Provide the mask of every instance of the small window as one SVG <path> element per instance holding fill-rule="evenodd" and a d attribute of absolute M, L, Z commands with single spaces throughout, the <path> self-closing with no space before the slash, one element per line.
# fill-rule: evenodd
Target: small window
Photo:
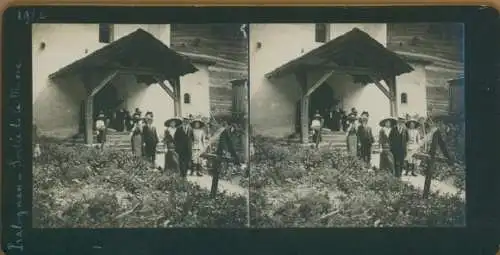
<path fill-rule="evenodd" d="M 324 43 L 328 41 L 329 39 L 329 28 L 328 24 L 324 23 L 317 23 L 319 24 L 315 24 L 315 41 L 317 42 Z"/>
<path fill-rule="evenodd" d="M 401 96 L 401 104 L 407 104 L 408 102 L 408 98 L 407 93 L 402 93 Z"/>
<path fill-rule="evenodd" d="M 191 98 L 190 94 L 186 93 L 184 95 L 184 104 L 190 104 L 191 100 Z"/>
<path fill-rule="evenodd" d="M 99 42 L 102 43 L 110 43 L 112 40 L 112 25 L 110 24 L 99 24 Z"/>

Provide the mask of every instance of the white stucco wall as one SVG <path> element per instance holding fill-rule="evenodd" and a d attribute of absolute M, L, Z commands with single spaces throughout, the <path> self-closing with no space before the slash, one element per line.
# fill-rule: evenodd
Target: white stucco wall
<path fill-rule="evenodd" d="M 201 115 L 205 117 L 210 116 L 210 101 L 209 92 L 210 88 L 209 77 L 209 71 L 207 65 L 202 65 L 194 64 L 198 70 L 197 72 L 181 77 L 180 81 L 181 83 L 181 99 L 182 115 L 187 117 L 190 113 L 194 116 Z M 184 94 L 188 93 L 191 97 L 191 101 L 188 105 L 184 101 Z"/>
<path fill-rule="evenodd" d="M 425 66 L 422 65 L 412 64 L 414 71 L 410 73 L 400 75 L 396 79 L 396 90 L 398 106 L 398 114 L 403 115 L 407 113 L 412 115 L 418 114 L 420 116 L 426 116 L 427 112 L 427 106 L 426 73 Z M 408 101 L 407 104 L 401 104 L 401 94 L 406 92 Z"/>
<path fill-rule="evenodd" d="M 300 89 L 293 74 L 278 80 L 271 81 L 266 78 L 265 74 L 293 59 L 321 45 L 315 42 L 315 24 L 310 24 L 250 24 L 250 31 L 250 121 L 255 133 L 270 136 L 280 137 L 294 132 L 296 116 L 296 106 L 300 96 Z M 383 118 L 390 115 L 390 105 L 386 96 L 379 90 L 375 84 L 355 84 L 350 75 L 334 74 L 327 82 L 332 87 L 344 110 L 348 111 L 355 106 L 360 112 L 365 110 L 370 112 L 370 124 L 378 133 L 378 122 Z M 425 113 L 426 108 L 425 93 L 425 72 L 423 68 L 416 66 L 416 72 L 397 78 L 398 88 L 398 93 L 406 92 L 409 96 L 408 105 L 399 106 L 400 111 L 414 111 L 419 113 Z M 351 30 L 356 27 L 366 32 L 384 46 L 387 41 L 387 24 L 330 24 L 330 38 L 333 39 Z M 320 73 L 308 73 L 308 86 L 321 77 Z M 256 47 L 259 42 L 261 47 Z"/>
<path fill-rule="evenodd" d="M 252 125 L 254 133 L 270 136 L 282 136 L 294 132 L 294 127 L 296 111 L 296 103 L 300 94 L 300 89 L 296 82 L 295 77 L 290 76 L 272 83 L 265 76 L 265 74 L 317 46 L 314 40 L 314 24 L 250 24 L 249 58 L 250 60 L 249 66 L 250 112 L 250 124 Z M 261 43 L 260 49 L 256 44 Z"/>
<path fill-rule="evenodd" d="M 68 137 L 77 133 L 80 121 L 81 102 L 85 97 L 85 92 L 83 84 L 76 75 L 64 80 L 53 81 L 48 78 L 50 74 L 106 45 L 98 42 L 98 24 L 33 24 L 32 28 L 33 72 L 33 117 L 41 133 L 60 138 Z M 134 76 L 126 75 L 119 75 L 112 81 L 112 85 L 118 88 L 119 97 L 125 100 L 122 106 L 131 111 L 138 107 L 144 111 L 153 111 L 156 119 L 155 126 L 162 130 L 164 121 L 174 115 L 173 102 L 166 92 L 156 83 L 149 86 L 142 84 L 137 84 Z M 203 65 L 197 65 L 199 72 L 181 77 L 181 93 L 187 92 L 191 93 L 192 105 L 183 105 L 183 115 L 191 113 L 195 114 L 201 113 L 207 116 L 209 109 L 209 80 L 207 67 Z M 114 40 L 118 39 L 141 28 L 151 33 L 168 46 L 170 42 L 170 26 L 164 24 L 160 25 L 154 24 L 139 25 L 127 24 L 113 25 Z M 42 41 L 46 45 L 44 49 L 39 48 Z"/>
<path fill-rule="evenodd" d="M 67 65 L 105 45 L 98 42 L 98 24 L 32 24 L 32 33 L 33 99 L 33 117 L 37 124 L 40 131 L 45 134 L 57 137 L 66 137 L 75 134 L 78 130 L 80 119 L 80 106 L 85 94 L 83 84 L 77 77 L 73 77 L 69 80 L 65 80 L 51 81 L 48 76 L 63 67 Z M 41 50 L 40 46 L 42 42 L 45 43 L 45 48 Z"/>

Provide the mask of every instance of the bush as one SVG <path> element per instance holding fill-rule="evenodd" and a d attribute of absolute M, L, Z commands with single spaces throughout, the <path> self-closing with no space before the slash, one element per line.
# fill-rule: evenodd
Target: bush
<path fill-rule="evenodd" d="M 296 145 L 285 145 L 278 140 L 257 137 L 253 139 L 256 153 L 253 157 L 250 179 L 251 216 L 252 226 L 259 227 L 362 227 L 385 226 L 463 226 L 465 219 L 465 203 L 458 195 L 448 196 L 433 193 L 428 199 L 422 199 L 422 192 L 385 172 L 366 169 L 365 164 L 356 158 L 350 157 L 342 151 L 330 149 L 324 150 L 316 150 Z"/>
<path fill-rule="evenodd" d="M 215 199 L 209 198 L 209 192 L 178 177 L 175 173 L 163 172 L 149 168 L 149 164 L 141 158 L 137 158 L 126 152 L 110 150 L 101 150 L 83 146 L 66 146 L 62 144 L 42 144 L 43 155 L 35 161 L 33 171 L 34 188 L 33 223 L 35 227 L 46 228 L 77 228 L 155 227 L 245 227 L 247 220 L 246 198 L 222 193 Z"/>

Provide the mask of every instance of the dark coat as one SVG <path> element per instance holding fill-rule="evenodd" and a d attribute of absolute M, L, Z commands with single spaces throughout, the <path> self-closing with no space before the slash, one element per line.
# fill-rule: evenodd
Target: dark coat
<path fill-rule="evenodd" d="M 165 129 L 164 134 L 163 142 L 166 146 L 169 143 L 173 143 L 175 144 L 174 138 L 167 129 Z M 177 130 L 176 131 L 177 133 Z"/>
<path fill-rule="evenodd" d="M 240 160 L 234 146 L 233 141 L 231 137 L 231 132 L 230 128 L 226 128 L 221 134 L 218 142 L 216 154 L 220 157 L 222 157 L 225 153 L 225 151 L 229 152 L 233 158 L 235 163 L 239 165 L 240 164 Z"/>
<path fill-rule="evenodd" d="M 399 128 L 398 127 L 394 127 L 391 131 L 389 135 L 389 139 L 391 150 L 395 158 L 405 158 L 407 153 L 407 145 L 409 137 L 408 130 L 404 127 L 403 127 L 401 132 L 399 132 Z"/>
<path fill-rule="evenodd" d="M 362 144 L 368 145 L 372 145 L 374 141 L 374 139 L 371 127 L 367 126 L 361 126 L 363 125 L 359 126 L 357 131 L 358 141 Z"/>
<path fill-rule="evenodd" d="M 143 142 L 147 145 L 156 146 L 158 143 L 158 137 L 156 129 L 154 126 L 144 126 L 143 129 Z"/>
<path fill-rule="evenodd" d="M 442 131 L 438 130 L 436 131 L 435 131 L 432 137 L 431 147 L 430 148 L 429 153 L 431 157 L 435 157 L 437 152 L 438 147 L 438 145 L 442 153 L 449 161 L 453 160 L 449 152 L 443 137 Z"/>
<path fill-rule="evenodd" d="M 177 128 L 177 129 L 174 136 L 175 149 L 177 153 L 178 153 L 180 157 L 183 157 L 192 155 L 192 147 L 194 140 L 194 136 L 192 128 L 189 126 L 186 133 L 185 128 L 184 126 L 181 126 Z"/>

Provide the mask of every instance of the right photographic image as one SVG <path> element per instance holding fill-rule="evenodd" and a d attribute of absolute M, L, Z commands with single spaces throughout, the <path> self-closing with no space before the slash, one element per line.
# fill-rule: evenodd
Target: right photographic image
<path fill-rule="evenodd" d="M 251 24 L 249 28 L 250 152 L 249 194 L 251 226 L 257 228 L 447 227 L 466 227 L 465 171 L 464 48 L 464 25 L 460 23 L 306 23 L 277 24 Z"/>

